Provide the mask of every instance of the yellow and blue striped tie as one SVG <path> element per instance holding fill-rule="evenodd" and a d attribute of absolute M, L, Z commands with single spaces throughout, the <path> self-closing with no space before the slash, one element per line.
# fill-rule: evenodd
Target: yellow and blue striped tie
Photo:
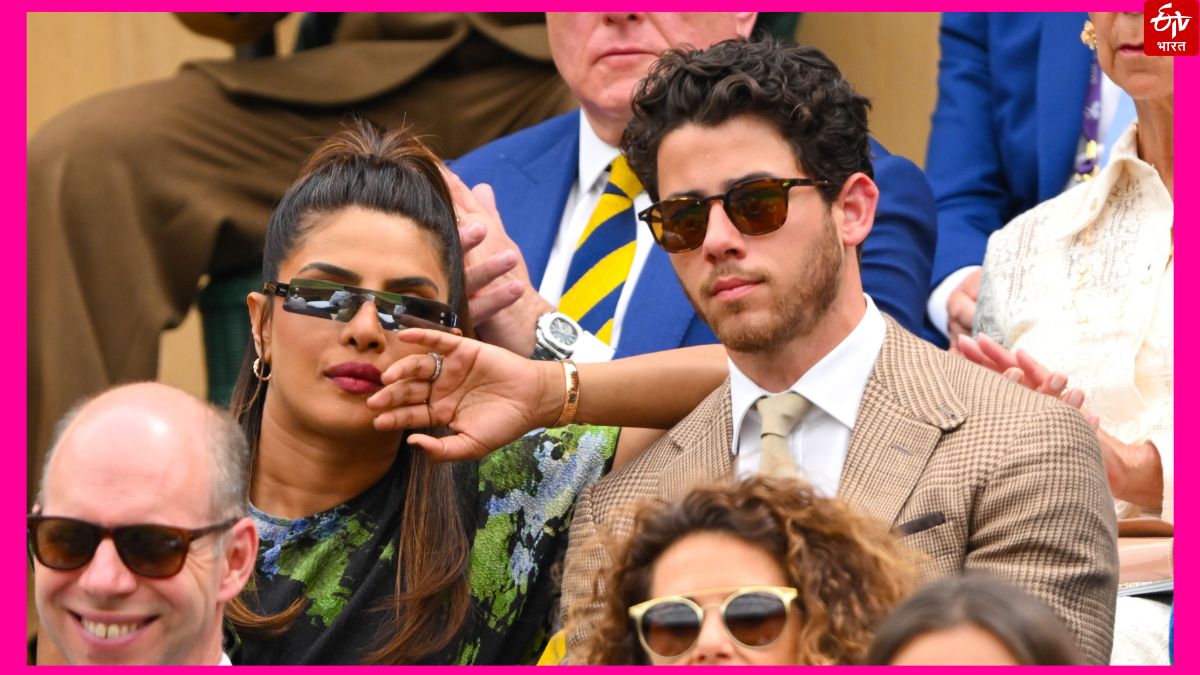
<path fill-rule="evenodd" d="M 642 191 L 642 186 L 622 155 L 612 162 L 608 183 L 575 249 L 564 286 L 565 291 L 559 304 L 559 310 L 578 321 L 581 326 L 607 344 L 611 344 L 613 316 L 624 284 L 631 268 L 636 244 L 636 220 L 633 208 L 633 198 Z"/>

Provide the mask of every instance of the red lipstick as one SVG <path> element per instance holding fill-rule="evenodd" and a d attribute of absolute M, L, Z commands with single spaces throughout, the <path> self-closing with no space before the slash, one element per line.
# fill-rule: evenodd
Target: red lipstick
<path fill-rule="evenodd" d="M 325 373 L 336 385 L 345 391 L 356 394 L 371 393 L 382 388 L 381 371 L 371 364 L 359 362 L 348 362 L 330 368 Z"/>

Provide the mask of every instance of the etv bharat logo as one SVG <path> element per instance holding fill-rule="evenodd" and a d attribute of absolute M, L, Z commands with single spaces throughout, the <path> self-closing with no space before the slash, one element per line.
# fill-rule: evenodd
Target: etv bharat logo
<path fill-rule="evenodd" d="M 1198 4 L 1197 0 L 1146 0 L 1144 17 L 1144 52 L 1148 55 L 1158 56 L 1195 55 L 1200 51 L 1200 31 L 1197 24 Z"/>

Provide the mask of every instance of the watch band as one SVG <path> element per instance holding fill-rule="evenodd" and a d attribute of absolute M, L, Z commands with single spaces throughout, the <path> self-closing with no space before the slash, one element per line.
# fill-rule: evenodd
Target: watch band
<path fill-rule="evenodd" d="M 539 336 L 535 344 L 535 347 L 531 355 L 532 360 L 555 361 L 560 361 L 570 355 L 560 353 L 552 349 L 549 345 L 542 342 Z"/>

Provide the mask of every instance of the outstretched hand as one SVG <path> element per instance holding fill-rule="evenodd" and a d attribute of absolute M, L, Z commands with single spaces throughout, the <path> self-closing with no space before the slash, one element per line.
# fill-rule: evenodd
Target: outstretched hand
<path fill-rule="evenodd" d="M 440 331 L 415 328 L 397 332 L 400 341 L 422 346 L 424 350 L 442 355 L 441 369 L 435 380 L 436 359 L 428 353 L 413 354 L 397 361 L 382 374 L 383 388 L 367 399 L 367 407 L 378 412 L 373 425 L 380 431 L 446 426 L 453 430 L 453 435 L 438 438 L 424 434 L 409 434 L 408 443 L 419 447 L 437 461 L 477 459 L 511 442 L 527 432 L 552 422 L 561 406 L 562 395 L 561 366 L 553 362 L 530 361 L 499 347 Z"/>

